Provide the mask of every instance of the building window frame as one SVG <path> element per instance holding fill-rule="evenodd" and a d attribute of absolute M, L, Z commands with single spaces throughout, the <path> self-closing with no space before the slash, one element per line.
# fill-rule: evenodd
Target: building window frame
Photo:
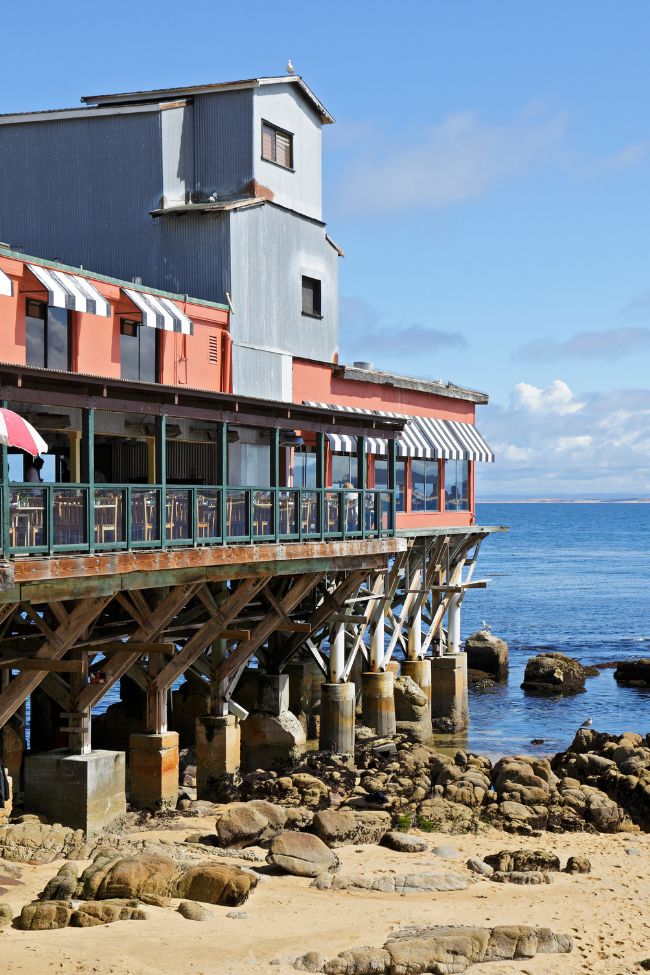
<path fill-rule="evenodd" d="M 142 379 L 142 343 L 140 339 L 143 334 L 148 335 L 150 327 L 136 320 L 126 317 L 120 317 L 119 322 L 120 346 L 120 378 L 134 381 L 159 383 L 161 374 L 161 355 L 160 334 L 158 329 L 152 329 L 154 342 L 154 374 L 153 379 L 146 377 Z M 138 338 L 138 376 L 125 376 L 122 347 L 122 336 Z M 148 330 L 143 333 L 141 329 Z"/>
<path fill-rule="evenodd" d="M 263 161 L 268 162 L 290 172 L 295 172 L 294 163 L 294 133 L 284 129 L 262 118 L 261 139 L 261 157 Z M 281 161 L 288 158 L 288 162 Z"/>
<path fill-rule="evenodd" d="M 440 472 L 438 459 L 411 458 L 411 510 L 416 513 L 430 513 L 440 511 Z M 416 470 L 420 470 L 418 465 L 422 465 L 422 477 L 423 491 L 421 501 L 416 503 L 416 491 L 415 486 Z M 429 486 L 433 484 L 433 492 L 429 491 Z"/>
<path fill-rule="evenodd" d="M 27 298 L 25 306 L 25 355 L 26 365 L 41 368 L 53 369 L 71 372 L 73 358 L 72 351 L 73 337 L 71 313 L 69 310 L 55 307 L 37 299 Z M 30 323 L 42 321 L 42 362 L 29 361 L 30 329 Z M 56 328 L 63 327 L 65 331 L 65 363 L 59 362 L 55 363 L 51 361 L 54 357 L 54 348 L 53 335 L 56 322 Z M 65 321 L 61 320 L 61 316 L 65 316 Z"/>
<path fill-rule="evenodd" d="M 356 489 L 359 487 L 358 480 L 358 459 L 356 454 L 336 451 L 331 454 L 332 461 L 331 468 L 331 486 L 334 488 L 342 489 L 346 483 Z M 335 471 L 335 466 L 340 467 L 341 471 Z M 335 477 L 335 473 L 339 475 Z"/>
<path fill-rule="evenodd" d="M 470 510 L 470 468 L 468 460 L 446 460 L 444 472 L 444 488 L 445 510 L 464 512 Z M 454 496 L 450 497 L 451 491 L 455 491 Z M 462 488 L 459 492 L 459 482 Z"/>
<path fill-rule="evenodd" d="M 303 316 L 322 320 L 322 280 L 310 275 L 302 274 L 302 288 L 301 292 L 302 300 L 302 305 L 301 310 Z"/>

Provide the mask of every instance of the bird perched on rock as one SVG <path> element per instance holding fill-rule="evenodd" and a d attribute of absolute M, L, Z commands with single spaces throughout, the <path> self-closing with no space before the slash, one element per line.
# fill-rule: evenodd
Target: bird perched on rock
<path fill-rule="evenodd" d="M 593 723 L 591 716 L 582 723 L 581 727 L 584 728 L 591 727 Z"/>
<path fill-rule="evenodd" d="M 288 74 L 293 75 L 296 73 L 293 65 L 291 61 L 291 59 L 289 59 L 286 66 L 286 70 Z"/>

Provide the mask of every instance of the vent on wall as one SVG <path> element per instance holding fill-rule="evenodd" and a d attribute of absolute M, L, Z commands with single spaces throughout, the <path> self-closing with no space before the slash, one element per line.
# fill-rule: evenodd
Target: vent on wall
<path fill-rule="evenodd" d="M 208 358 L 210 363 L 218 364 L 219 358 L 219 340 L 217 336 L 209 336 L 209 341 Z"/>

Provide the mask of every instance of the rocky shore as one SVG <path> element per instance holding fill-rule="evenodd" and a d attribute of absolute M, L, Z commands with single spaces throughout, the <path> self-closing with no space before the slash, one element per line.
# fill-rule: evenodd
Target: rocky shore
<path fill-rule="evenodd" d="M 169 948 L 154 970 L 171 973 L 189 943 L 196 949 L 204 940 L 177 927 L 191 919 L 219 940 L 226 936 L 239 942 L 211 961 L 200 947 L 204 974 L 239 972 L 237 957 L 251 959 L 247 971 L 310 971 L 333 975 L 452 973 L 508 961 L 520 972 L 633 972 L 646 957 L 641 946 L 648 933 L 648 922 L 605 945 L 595 931 L 588 942 L 574 912 L 600 895 L 626 905 L 621 917 L 631 917 L 630 887 L 636 911 L 648 894 L 650 810 L 650 740 L 632 732 L 617 736 L 581 728 L 569 748 L 550 759 L 513 756 L 496 761 L 458 750 L 453 756 L 402 735 L 386 741 L 362 735 L 353 761 L 318 752 L 307 753 L 294 765 L 278 772 L 260 770 L 223 782 L 215 804 L 193 798 L 191 753 L 185 753 L 184 785 L 176 811 L 157 816 L 129 813 L 120 828 L 89 844 L 82 833 L 20 815 L 0 828 L 0 947 L 13 975 L 55 970 L 42 949 L 56 928 L 77 971 L 92 972 L 94 949 L 80 928 L 119 929 L 119 938 L 139 957 L 139 931 L 156 930 Z M 261 949 L 247 923 L 259 912 L 265 948 Z M 133 975 L 141 971 L 126 961 L 99 970 Z M 288 916 L 302 916 L 307 903 L 312 916 L 295 930 Z M 342 924 L 333 936 L 330 921 L 332 911 Z M 23 943 L 36 948 L 33 959 L 20 950 Z M 535 909 L 524 893 L 535 886 Z"/>

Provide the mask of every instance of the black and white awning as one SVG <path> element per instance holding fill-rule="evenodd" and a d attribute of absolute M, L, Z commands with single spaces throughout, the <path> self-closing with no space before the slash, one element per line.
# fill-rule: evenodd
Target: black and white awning
<path fill-rule="evenodd" d="M 138 308 L 141 312 L 143 324 L 157 329 L 189 335 L 193 335 L 193 323 L 171 299 L 131 289 L 123 288 L 124 292 Z"/>
<path fill-rule="evenodd" d="M 44 286 L 48 293 L 48 305 L 58 308 L 105 317 L 110 317 L 111 309 L 108 301 L 87 278 L 70 273 L 66 273 L 42 266 L 33 264 L 28 264 L 29 269 Z"/>
<path fill-rule="evenodd" d="M 305 402 L 305 405 L 341 411 L 396 418 L 409 419 L 401 435 L 396 438 L 397 456 L 401 458 L 439 459 L 446 460 L 468 460 L 476 462 L 494 462 L 494 453 L 474 425 L 465 422 L 385 412 L 325 403 Z M 327 434 L 334 452 L 350 452 L 356 449 L 356 438 Z M 382 456 L 387 455 L 387 440 L 383 438 L 366 437 L 366 452 Z M 354 441 L 354 447 L 340 446 L 343 441 Z"/>
<path fill-rule="evenodd" d="M 348 435 L 327 433 L 326 435 L 331 448 L 332 452 L 337 453 L 356 453 L 357 449 L 357 437 Z"/>
<path fill-rule="evenodd" d="M 2 296 L 13 297 L 13 287 L 12 280 L 0 269 L 0 295 Z"/>

